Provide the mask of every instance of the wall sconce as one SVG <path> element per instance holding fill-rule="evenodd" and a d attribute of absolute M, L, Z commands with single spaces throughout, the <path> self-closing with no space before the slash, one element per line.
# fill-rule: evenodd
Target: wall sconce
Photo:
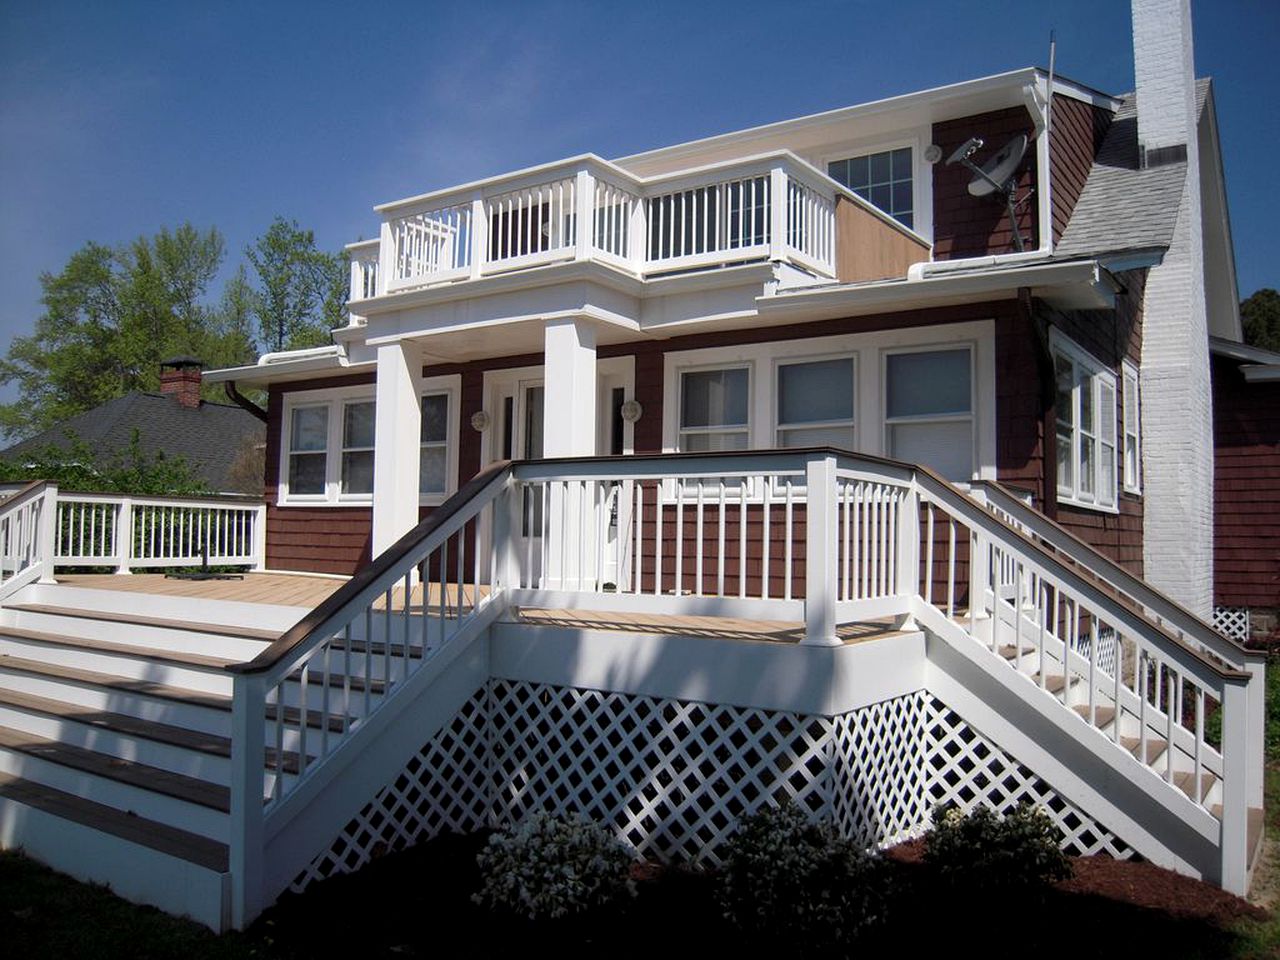
<path fill-rule="evenodd" d="M 641 419 L 643 412 L 643 407 L 639 402 L 633 399 L 625 401 L 620 408 L 620 415 L 623 420 L 628 423 L 634 423 Z"/>
<path fill-rule="evenodd" d="M 474 413 L 470 419 L 470 424 L 475 431 L 481 433 L 488 429 L 491 423 L 491 418 L 489 413 L 483 409 Z"/>

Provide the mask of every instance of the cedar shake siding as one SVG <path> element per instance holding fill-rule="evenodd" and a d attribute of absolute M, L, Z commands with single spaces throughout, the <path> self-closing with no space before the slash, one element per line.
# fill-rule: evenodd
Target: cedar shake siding
<path fill-rule="evenodd" d="M 1002 198 L 970 196 L 967 188 L 974 175 L 961 164 L 947 165 L 944 160 L 971 137 L 978 136 L 984 140 L 984 146 L 973 159 L 980 165 L 1020 132 L 1032 142 L 1036 131 L 1026 108 L 1017 107 L 933 124 L 932 141 L 941 148 L 944 161 L 933 165 L 933 222 L 935 259 L 940 260 L 1014 252 L 1007 210 Z M 1017 211 L 1019 226 L 1026 250 L 1035 249 L 1039 245 L 1038 205 L 1034 193 Z M 1020 170 L 1016 197 L 1023 198 L 1036 184 L 1036 151 L 1033 142 L 1029 145 Z"/>
<path fill-rule="evenodd" d="M 1058 94 L 1053 97 L 1050 160 L 1052 195 L 1053 242 L 1055 247 L 1070 219 L 1112 119 L 1112 114 L 1107 110 Z"/>
<path fill-rule="evenodd" d="M 1214 571 L 1215 605 L 1272 608 L 1280 607 L 1280 484 L 1280 382 L 1246 383 L 1235 362 L 1223 357 L 1213 357 L 1211 370 L 1213 386 L 1215 463 Z"/>

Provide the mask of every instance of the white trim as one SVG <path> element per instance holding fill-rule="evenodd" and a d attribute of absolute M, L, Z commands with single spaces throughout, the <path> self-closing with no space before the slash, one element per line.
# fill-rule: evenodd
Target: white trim
<path fill-rule="evenodd" d="M 1140 496 L 1142 489 L 1142 467 L 1140 373 L 1139 368 L 1131 361 L 1127 359 L 1122 362 L 1122 401 L 1123 406 L 1120 423 L 1121 443 L 1120 455 L 1122 460 L 1121 471 L 1123 478 L 1123 491 Z M 1129 432 L 1127 423 L 1131 409 L 1133 417 L 1133 434 L 1135 446 L 1135 459 L 1133 475 L 1130 475 L 1127 452 Z"/>
<path fill-rule="evenodd" d="M 912 151 L 912 225 L 907 228 L 929 243 L 933 242 L 932 194 L 932 166 L 922 159 L 924 150 L 930 143 L 932 133 L 930 127 L 922 127 L 889 139 L 847 140 L 831 146 L 824 145 L 821 152 L 812 155 L 814 159 L 812 165 L 829 177 L 829 163 L 907 148 Z M 889 213 L 890 219 L 899 227 L 905 226 Z M 852 188 L 845 187 L 846 193 L 853 193 Z M 876 211 L 888 214 L 876 207 Z"/>
<path fill-rule="evenodd" d="M 1050 351 L 1055 357 L 1055 392 L 1056 388 L 1056 354 L 1061 354 L 1072 362 L 1073 368 L 1071 442 L 1072 484 L 1068 488 L 1057 483 L 1057 461 L 1052 464 L 1059 503 L 1100 512 L 1115 514 L 1119 512 L 1122 444 L 1115 442 L 1123 428 L 1118 419 L 1119 392 L 1114 371 L 1064 334 L 1055 326 L 1050 331 Z M 1082 464 L 1080 414 L 1082 388 L 1086 385 L 1092 395 L 1095 425 L 1093 437 L 1097 442 L 1093 498 L 1098 497 L 1102 488 L 1098 480 L 1102 475 L 1102 438 L 1101 427 L 1105 414 L 1101 397 L 1103 384 L 1112 390 L 1112 405 L 1110 416 L 1113 422 L 1113 454 L 1111 488 L 1113 502 L 1109 504 L 1086 498 L 1080 493 L 1080 477 Z"/>
<path fill-rule="evenodd" d="M 664 359 L 663 452 L 679 452 L 679 375 L 683 370 L 740 365 L 752 367 L 748 446 L 752 449 L 769 449 L 776 444 L 776 366 L 780 361 L 828 359 L 853 355 L 855 364 L 854 435 L 862 453 L 884 455 L 882 353 L 970 346 L 973 359 L 974 472 L 983 479 L 996 479 L 995 322 L 987 320 L 911 328 L 666 352 Z"/>

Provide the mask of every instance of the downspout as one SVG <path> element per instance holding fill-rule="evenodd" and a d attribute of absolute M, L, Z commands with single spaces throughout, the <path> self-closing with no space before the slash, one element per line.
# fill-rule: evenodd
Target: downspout
<path fill-rule="evenodd" d="M 234 381 L 225 381 L 224 386 L 225 393 L 230 400 L 265 424 L 269 421 L 267 412 L 239 392 Z"/>

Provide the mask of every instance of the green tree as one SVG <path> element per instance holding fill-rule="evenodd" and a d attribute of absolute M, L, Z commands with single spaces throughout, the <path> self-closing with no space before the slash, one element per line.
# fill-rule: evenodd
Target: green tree
<path fill-rule="evenodd" d="M 191 495 L 211 492 L 183 457 L 167 458 L 162 452 L 150 457 L 141 448 L 139 434 L 135 429 L 128 449 L 105 459 L 97 457 L 85 441 L 69 435 L 67 447 L 51 444 L 39 450 L 25 454 L 19 459 L 0 462 L 0 482 L 28 482 L 39 479 L 56 481 L 62 489 L 80 492 L 128 493 L 138 495 Z"/>
<path fill-rule="evenodd" d="M 1245 342 L 1251 345 L 1274 351 L 1280 352 L 1280 293 L 1271 288 L 1262 288 L 1243 301 L 1240 306 Z"/>
<path fill-rule="evenodd" d="M 204 231 L 185 223 L 174 230 L 163 229 L 151 237 L 140 237 L 118 251 L 92 242 L 73 254 L 61 272 L 41 276 L 43 312 L 30 336 L 15 338 L 0 366 L 0 383 L 14 383 L 19 387 L 20 400 L 0 406 L 0 428 L 10 439 L 29 435 L 130 391 L 158 389 L 159 362 L 177 355 L 193 355 L 216 367 L 252 362 L 256 355 L 252 331 L 253 295 L 243 268 L 226 286 L 221 301 L 211 306 L 206 301 L 225 254 L 225 243 L 215 227 Z"/>
<path fill-rule="evenodd" d="M 330 331 L 344 323 L 347 279 L 347 262 L 344 254 L 329 254 L 317 249 L 312 231 L 303 229 L 294 221 L 277 216 L 267 231 L 246 249 L 246 256 L 258 277 L 254 310 L 257 317 L 261 342 L 270 350 L 296 349 L 326 344 L 331 341 Z"/>

